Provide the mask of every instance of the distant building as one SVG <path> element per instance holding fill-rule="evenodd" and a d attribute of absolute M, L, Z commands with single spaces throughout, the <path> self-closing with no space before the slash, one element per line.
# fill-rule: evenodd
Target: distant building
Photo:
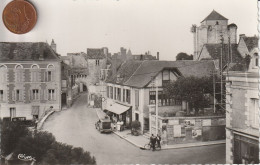
<path fill-rule="evenodd" d="M 244 57 L 248 56 L 249 62 L 246 66 L 242 66 L 242 70 L 245 72 L 237 71 L 231 71 L 226 74 L 226 82 L 227 80 L 226 88 L 227 91 L 226 100 L 227 98 L 226 105 L 227 110 L 226 117 L 226 164 L 259 164 L 259 87 L 259 66 L 258 51 L 259 53 L 258 44 L 258 37 L 248 37 L 244 36 L 240 36 L 240 40 L 238 46 L 238 50 L 241 54 Z"/>
<path fill-rule="evenodd" d="M 26 117 L 27 120 L 31 120 L 34 118 L 41 118 L 53 105 L 53 110 L 61 110 L 61 61 L 53 49 L 47 43 L 39 42 L 34 43 L 30 42 L 1 42 L 0 45 L 0 101 L 0 108 L 1 118 Z"/>
<path fill-rule="evenodd" d="M 228 19 L 223 16 L 214 10 L 201 22 L 201 24 L 198 28 L 196 25 L 192 25 L 191 32 L 193 33 L 194 37 L 194 60 L 200 60 L 201 58 L 201 54 L 203 47 L 205 44 L 210 45 L 216 45 L 216 47 L 218 47 L 217 45 L 221 44 L 221 40 L 223 36 L 223 43 L 225 44 L 229 44 L 229 40 L 232 45 L 237 43 L 237 26 L 234 24 L 228 24 Z"/>

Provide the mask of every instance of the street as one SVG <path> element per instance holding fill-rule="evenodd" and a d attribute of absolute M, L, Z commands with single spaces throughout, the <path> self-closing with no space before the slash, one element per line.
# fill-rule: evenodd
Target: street
<path fill-rule="evenodd" d="M 43 130 L 53 133 L 57 141 L 69 144 L 75 147 L 81 147 L 85 150 L 90 152 L 93 157 L 94 155 L 98 164 L 128 164 L 132 163 L 137 164 L 149 164 L 153 163 L 158 164 L 204 164 L 225 164 L 225 145 L 216 145 L 199 147 L 176 149 L 156 151 L 156 152 L 142 150 L 136 147 L 114 134 L 100 134 L 95 128 L 95 123 L 98 119 L 95 109 L 87 108 L 87 94 L 85 93 L 78 98 L 70 109 L 59 112 L 55 112 L 52 116 L 49 117 L 43 127 Z"/>

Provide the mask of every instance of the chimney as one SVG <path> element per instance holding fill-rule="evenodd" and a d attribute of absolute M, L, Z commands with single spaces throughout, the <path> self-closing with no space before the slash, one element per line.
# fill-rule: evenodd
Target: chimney
<path fill-rule="evenodd" d="M 55 53 L 56 51 L 56 44 L 52 38 L 51 47 L 54 51 Z"/>
<path fill-rule="evenodd" d="M 159 60 L 159 52 L 157 52 L 157 60 Z"/>

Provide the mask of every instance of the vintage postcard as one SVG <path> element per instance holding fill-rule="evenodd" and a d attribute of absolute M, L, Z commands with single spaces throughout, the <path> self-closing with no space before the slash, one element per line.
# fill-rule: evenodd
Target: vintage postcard
<path fill-rule="evenodd" d="M 32 164 L 36 165 L 55 164 L 225 164 L 259 164 L 259 91 L 258 2 L 253 0 L 109 0 L 1 0 L 0 9 L 1 16 L 0 27 L 0 86 L 1 164 Z"/>

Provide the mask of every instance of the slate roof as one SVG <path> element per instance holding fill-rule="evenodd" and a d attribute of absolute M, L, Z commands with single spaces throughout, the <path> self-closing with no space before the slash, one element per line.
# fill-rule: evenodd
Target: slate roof
<path fill-rule="evenodd" d="M 204 44 L 204 47 L 208 50 L 209 54 L 214 60 L 219 59 L 220 61 L 221 57 L 221 51 L 222 45 L 220 44 Z M 239 52 L 238 53 L 237 46 L 239 45 L 235 44 L 231 44 L 231 49 L 230 53 L 232 54 L 232 62 L 235 63 L 239 63 L 244 60 L 243 59 Z M 228 62 L 228 58 L 229 58 L 229 61 L 231 61 L 231 57 L 228 57 L 228 56 L 229 47 L 228 44 L 224 44 L 224 49 L 222 58 L 223 60 L 223 67 Z"/>
<path fill-rule="evenodd" d="M 60 60 L 57 53 L 55 53 L 52 49 L 47 43 L 43 42 L 0 42 L 0 61 L 33 61 L 52 60 Z"/>
<path fill-rule="evenodd" d="M 202 22 L 206 20 L 229 20 L 214 10 L 202 21 L 200 22 Z"/>
<path fill-rule="evenodd" d="M 215 69 L 214 63 L 215 62 L 206 60 L 207 61 L 193 61 L 189 60 L 185 61 L 186 60 L 178 61 L 162 61 L 154 60 L 140 61 L 130 60 L 122 64 L 117 73 L 111 76 L 107 81 L 107 82 L 140 88 L 142 88 L 146 87 L 151 80 L 151 78 L 155 76 L 161 71 L 165 68 L 176 68 L 181 72 L 182 76 L 186 77 L 189 76 L 194 76 L 198 77 L 209 76 L 214 69 Z M 118 82 L 117 79 L 117 75 L 120 75 L 122 81 Z"/>
<path fill-rule="evenodd" d="M 106 58 L 104 52 L 105 51 L 101 48 L 102 49 L 98 48 L 88 48 L 87 51 L 87 58 L 90 59 L 101 59 Z"/>
<path fill-rule="evenodd" d="M 253 37 L 243 37 L 243 38 L 245 42 L 249 52 L 253 49 L 257 47 L 258 47 L 258 42 L 259 38 L 255 36 Z"/>

